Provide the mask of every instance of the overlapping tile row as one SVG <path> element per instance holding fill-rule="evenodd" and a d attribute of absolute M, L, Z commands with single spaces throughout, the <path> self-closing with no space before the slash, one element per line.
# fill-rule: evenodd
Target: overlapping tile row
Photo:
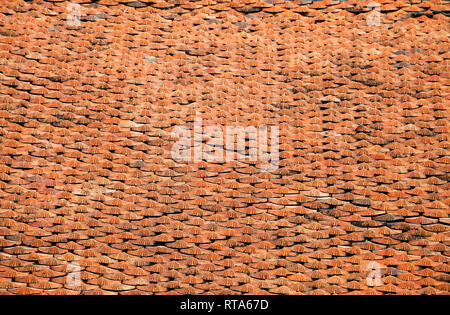
<path fill-rule="evenodd" d="M 102 0 L 95 3 L 82 0 L 78 24 L 71 25 L 67 1 L 2 1 L 0 12 L 0 294 L 448 294 L 450 290 L 449 241 L 449 35 L 448 3 L 437 1 L 382 1 L 379 11 L 360 1 L 126 1 Z M 170 132 L 177 126 L 193 126 L 195 118 L 202 118 L 204 126 L 279 126 L 279 169 L 263 173 L 258 161 L 202 162 L 175 162 L 171 150 L 176 140 Z"/>

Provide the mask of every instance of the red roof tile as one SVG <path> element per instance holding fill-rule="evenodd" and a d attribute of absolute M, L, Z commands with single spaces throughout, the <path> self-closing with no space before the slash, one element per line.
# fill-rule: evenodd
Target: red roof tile
<path fill-rule="evenodd" d="M 0 294 L 449 294 L 449 134 L 447 96 L 449 82 L 445 72 L 448 61 L 448 13 L 442 1 L 384 1 L 378 9 L 367 2 L 343 1 L 302 1 L 186 2 L 101 0 L 93 7 L 89 0 L 80 2 L 80 14 L 59 1 L 29 2 L 20 0 L 0 5 L 0 101 Z M 177 125 L 194 129 L 195 118 L 202 118 L 204 127 L 258 127 L 266 125 L 279 126 L 279 162 L 277 171 L 261 172 L 261 161 L 174 161 L 171 151 L 176 140 L 170 133 Z M 184 144 L 189 148 L 221 141 L 191 139 Z M 380 283 L 371 283 L 370 272 L 380 273 Z M 248 138 L 245 144 L 247 152 L 256 146 Z"/>

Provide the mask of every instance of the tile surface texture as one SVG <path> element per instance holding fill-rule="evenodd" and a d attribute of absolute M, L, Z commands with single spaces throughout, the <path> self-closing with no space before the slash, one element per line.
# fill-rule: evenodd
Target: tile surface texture
<path fill-rule="evenodd" d="M 450 175 L 449 108 L 449 1 L 383 0 L 378 7 L 369 1 L 226 1 L 147 0 L 17 1 L 0 2 L 0 294 L 446 294 L 450 293 L 449 236 Z M 175 162 L 170 152 L 176 140 L 170 133 L 177 126 L 192 126 L 196 116 L 207 126 L 279 126 L 279 169 L 262 173 L 258 161 L 200 162 Z"/>

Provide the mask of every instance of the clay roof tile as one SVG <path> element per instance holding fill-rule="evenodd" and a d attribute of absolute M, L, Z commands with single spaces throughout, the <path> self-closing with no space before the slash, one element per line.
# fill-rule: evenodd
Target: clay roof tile
<path fill-rule="evenodd" d="M 84 5 L 80 26 L 63 26 L 75 35 L 69 41 L 45 42 L 61 31 L 47 26 L 65 9 L 56 3 L 0 6 L 8 19 L 20 14 L 29 29 L 19 42 L 11 39 L 21 31 L 5 29 L 0 53 L 7 62 L 1 65 L 3 91 L 0 113 L 0 226 L 1 265 L 0 292 L 27 294 L 73 294 L 84 288 L 90 294 L 196 294 L 203 293 L 300 294 L 384 294 L 435 294 L 448 292 L 446 236 L 448 221 L 448 131 L 443 100 L 445 63 L 447 55 L 442 24 L 446 18 L 442 4 L 427 2 L 388 1 L 379 5 L 380 20 L 390 19 L 394 28 L 368 26 L 369 4 L 350 1 L 300 1 L 188 2 L 174 5 L 166 1 L 101 1 L 94 6 Z M 173 139 L 169 131 L 184 124 L 194 136 L 195 118 L 201 116 L 205 125 L 256 127 L 263 125 L 279 126 L 279 151 L 276 171 L 262 171 L 262 161 L 208 161 L 175 161 L 172 156 Z M 386 266 L 383 286 L 371 289 L 356 279 L 362 259 L 376 261 Z M 82 268 L 81 277 L 88 282 L 79 288 L 66 288 L 60 280 L 68 273 L 62 260 L 77 261 Z M 45 10 L 48 22 L 34 24 L 33 12 Z M 86 23 L 95 24 L 96 39 L 82 31 Z M 69 52 L 89 56 L 89 64 L 70 57 Z M 399 40 L 403 35 L 422 46 L 409 47 Z M 366 43 L 370 34 L 369 46 L 354 50 L 350 43 Z M 351 22 L 370 32 L 348 31 Z M 31 50 L 25 44 L 37 39 L 40 44 Z M 254 147 L 247 138 L 243 153 Z M 423 41 L 431 35 L 442 41 Z M 421 25 L 420 31 L 414 31 L 414 22 Z M 210 145 L 221 141 L 202 139 Z"/>

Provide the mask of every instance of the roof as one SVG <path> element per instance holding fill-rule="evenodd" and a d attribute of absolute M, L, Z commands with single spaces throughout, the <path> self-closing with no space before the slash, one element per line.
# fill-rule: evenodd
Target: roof
<path fill-rule="evenodd" d="M 381 6 L 359 1 L 176 1 L 84 0 L 77 3 L 42 1 L 2 1 L 0 8 L 0 294 L 443 294 L 449 294 L 449 190 L 449 32 L 448 5 L 440 1 L 382 1 Z M 175 161 L 172 156 L 174 127 L 185 126 L 191 132 L 200 117 L 204 126 L 279 127 L 279 162 L 275 171 L 263 171 L 258 161 Z"/>

